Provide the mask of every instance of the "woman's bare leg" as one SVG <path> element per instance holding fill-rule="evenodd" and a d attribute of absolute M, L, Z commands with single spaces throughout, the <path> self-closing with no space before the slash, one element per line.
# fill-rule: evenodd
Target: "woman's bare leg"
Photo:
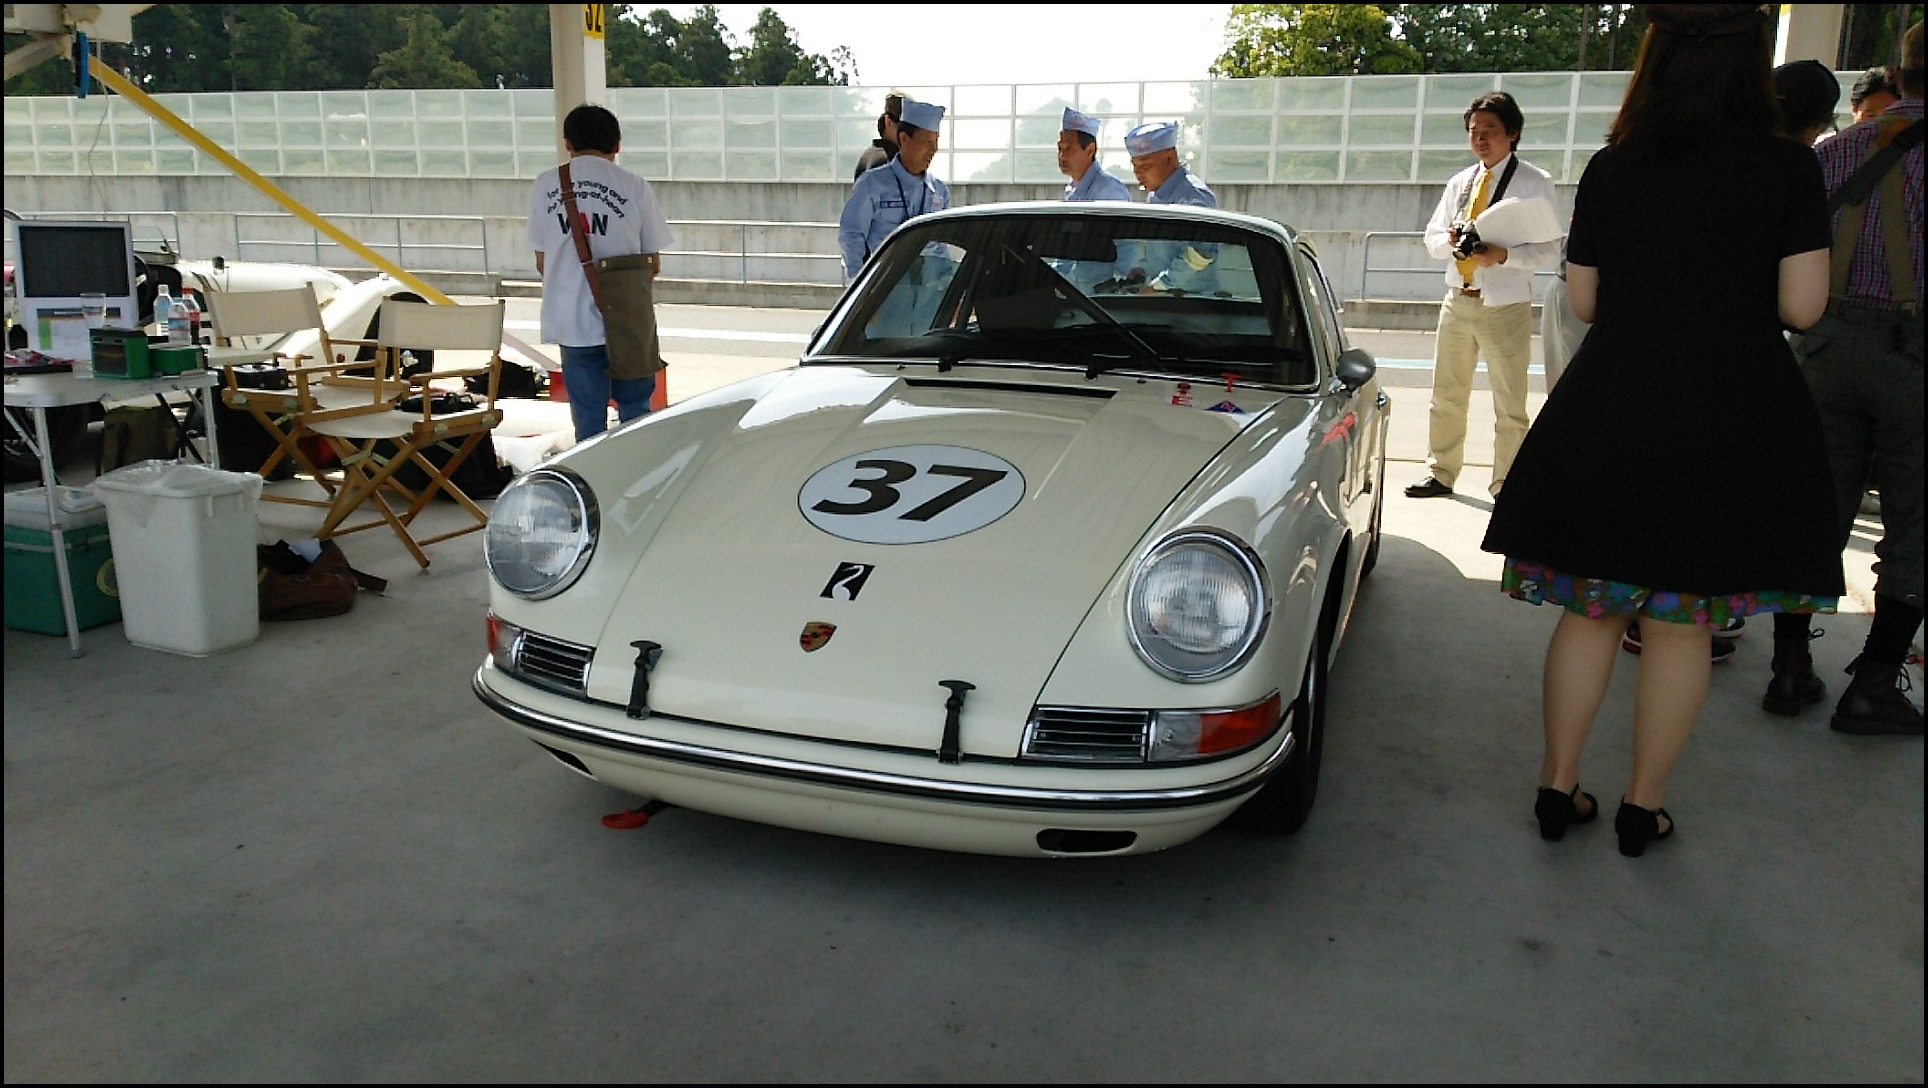
<path fill-rule="evenodd" d="M 1570 793 L 1579 782 L 1579 763 L 1586 739 L 1607 690 L 1627 619 L 1625 615 L 1591 618 L 1564 610 L 1548 646 L 1543 683 L 1543 710 L 1545 753 L 1540 783 L 1545 787 Z"/>
<path fill-rule="evenodd" d="M 1650 616 L 1642 616 L 1643 649 L 1640 660 L 1634 719 L 1632 770 L 1625 794 L 1626 801 L 1649 810 L 1662 807 L 1668 779 L 1704 704 L 1710 678 L 1710 630 L 1703 625 L 1661 622 Z"/>

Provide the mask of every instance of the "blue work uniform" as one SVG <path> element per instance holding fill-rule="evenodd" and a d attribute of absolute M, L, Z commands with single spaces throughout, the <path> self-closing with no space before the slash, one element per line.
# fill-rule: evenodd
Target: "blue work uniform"
<path fill-rule="evenodd" d="M 1125 183 L 1108 173 L 1094 160 L 1081 177 L 1065 186 L 1063 198 L 1064 202 L 1093 202 L 1106 201 L 1131 202 L 1130 192 Z M 1129 270 L 1128 253 L 1121 252 L 1119 260 L 1113 264 L 1084 261 L 1066 261 L 1052 262 L 1056 268 L 1082 290 L 1089 292 L 1099 283 L 1124 276 Z"/>
<path fill-rule="evenodd" d="M 909 174 L 897 158 L 870 170 L 856 180 L 840 216 L 838 238 L 846 278 L 854 278 L 867 259 L 898 226 L 919 215 L 944 209 L 950 205 L 949 188 L 928 169 L 921 178 Z"/>
<path fill-rule="evenodd" d="M 1145 270 L 1148 286 L 1157 289 L 1178 289 L 1193 293 L 1210 293 L 1216 289 L 1216 272 L 1211 266 L 1217 255 L 1217 245 L 1203 243 L 1191 244 L 1178 241 L 1148 241 L 1141 244 L 1140 256 L 1134 266 Z M 1192 205 L 1211 208 L 1218 206 L 1215 194 L 1202 180 L 1195 178 L 1182 163 L 1147 199 L 1147 204 Z"/>
<path fill-rule="evenodd" d="M 1108 173 L 1094 160 L 1080 179 L 1065 186 L 1063 200 L 1069 202 L 1121 201 L 1131 203 L 1131 196 L 1125 183 Z"/>

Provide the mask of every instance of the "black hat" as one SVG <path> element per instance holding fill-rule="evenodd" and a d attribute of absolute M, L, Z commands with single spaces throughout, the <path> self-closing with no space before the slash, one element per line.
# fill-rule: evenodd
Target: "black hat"
<path fill-rule="evenodd" d="M 1775 87 L 1781 100 L 1783 119 L 1790 128 L 1797 129 L 1829 124 L 1833 119 L 1840 96 L 1839 82 L 1830 69 L 1819 61 L 1810 59 L 1790 62 L 1779 66 L 1773 72 Z"/>

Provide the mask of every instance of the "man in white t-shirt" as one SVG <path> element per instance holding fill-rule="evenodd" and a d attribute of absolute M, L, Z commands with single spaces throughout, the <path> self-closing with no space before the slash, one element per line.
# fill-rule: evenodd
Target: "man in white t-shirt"
<path fill-rule="evenodd" d="M 621 422 L 647 414 L 657 378 L 610 379 L 604 324 L 578 256 L 557 168 L 539 175 L 534 184 L 526 232 L 542 276 L 541 339 L 561 346 L 564 380 L 578 442 L 607 430 L 607 406 L 613 395 Z M 582 105 L 569 112 L 563 126 L 578 220 L 582 223 L 592 259 L 641 253 L 652 256 L 651 275 L 660 272 L 660 254 L 674 239 L 648 182 L 614 164 L 621 142 L 617 118 L 602 106 Z"/>

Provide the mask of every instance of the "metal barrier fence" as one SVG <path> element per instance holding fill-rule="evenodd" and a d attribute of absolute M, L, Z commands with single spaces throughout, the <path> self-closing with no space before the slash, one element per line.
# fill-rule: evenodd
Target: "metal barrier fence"
<path fill-rule="evenodd" d="M 363 244 L 405 268 L 419 267 L 469 271 L 490 272 L 487 219 L 480 216 L 415 215 L 346 213 L 323 215 Z M 298 235 L 306 224 L 284 212 L 237 212 L 233 214 L 233 234 L 236 260 L 291 260 L 283 254 L 292 249 L 307 251 L 306 263 L 333 268 L 368 267 L 367 262 L 314 228 L 306 227 L 307 239 L 287 235 L 250 237 L 250 230 L 275 230 L 270 224 L 291 224 Z M 414 258 L 430 252 L 470 255 L 455 262 L 422 264 Z M 357 224 L 378 228 L 383 238 L 377 241 L 374 230 L 357 230 Z"/>
<path fill-rule="evenodd" d="M 1438 299 L 1445 266 L 1425 253 L 1422 244 L 1424 231 L 1368 231 L 1362 235 L 1361 269 L 1357 299 Z M 1381 258 L 1389 240 L 1400 240 L 1404 242 L 1394 260 L 1409 260 L 1416 250 L 1427 263 L 1422 265 L 1403 264 L 1379 265 L 1374 263 L 1375 242 L 1380 243 Z M 1538 299 L 1559 271 L 1556 266 L 1534 272 L 1534 299 Z M 1399 289 L 1388 290 L 1382 280 L 1375 295 L 1374 275 L 1401 277 Z M 1413 280 L 1414 276 L 1424 276 L 1427 280 Z"/>

